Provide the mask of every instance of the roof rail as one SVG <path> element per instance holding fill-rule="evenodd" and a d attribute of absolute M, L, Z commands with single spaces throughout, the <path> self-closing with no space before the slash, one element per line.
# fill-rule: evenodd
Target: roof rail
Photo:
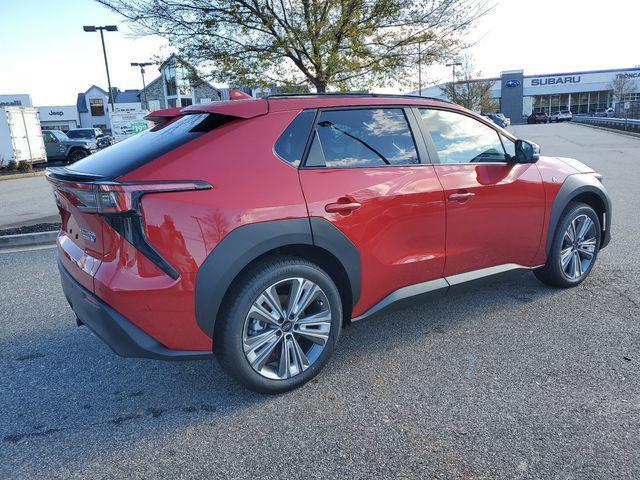
<path fill-rule="evenodd" d="M 328 97 L 362 97 L 387 98 L 423 99 L 437 101 L 447 103 L 454 103 L 448 100 L 434 97 L 428 97 L 416 95 L 374 93 L 352 92 L 326 92 L 324 93 L 289 93 L 266 95 L 268 96 L 261 97 L 265 99 L 280 98 Z"/>

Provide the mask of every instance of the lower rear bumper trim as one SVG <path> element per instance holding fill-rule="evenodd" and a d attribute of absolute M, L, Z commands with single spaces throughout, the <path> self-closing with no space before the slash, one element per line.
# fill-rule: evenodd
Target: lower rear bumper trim
<path fill-rule="evenodd" d="M 82 286 L 71 276 L 58 258 L 58 266 L 64 293 L 79 322 L 85 325 L 99 338 L 103 341 L 117 354 L 124 357 L 148 358 L 162 360 L 193 360 L 206 359 L 212 357 L 212 351 L 193 351 L 169 349 L 121 315 Z"/>

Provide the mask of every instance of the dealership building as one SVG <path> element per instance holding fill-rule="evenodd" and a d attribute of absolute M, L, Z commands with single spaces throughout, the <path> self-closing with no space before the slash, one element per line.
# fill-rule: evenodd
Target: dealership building
<path fill-rule="evenodd" d="M 624 77 L 629 78 L 634 86 L 631 93 L 625 97 L 622 101 L 640 101 L 640 66 L 630 68 L 570 72 L 536 75 L 525 75 L 524 70 L 513 70 L 501 72 L 500 77 L 483 79 L 492 82 L 491 96 L 499 101 L 500 111 L 510 118 L 513 123 L 522 123 L 533 111 L 540 111 L 549 114 L 561 110 L 569 110 L 574 114 L 591 114 L 598 110 L 616 106 L 611 89 L 611 83 L 617 78 Z M 447 99 L 442 89 L 443 84 L 422 89 L 422 95 L 439 98 Z M 417 95 L 419 92 L 410 92 Z"/>

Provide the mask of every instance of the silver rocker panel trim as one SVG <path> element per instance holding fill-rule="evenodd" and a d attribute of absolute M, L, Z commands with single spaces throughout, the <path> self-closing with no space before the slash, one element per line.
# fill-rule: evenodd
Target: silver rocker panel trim
<path fill-rule="evenodd" d="M 532 270 L 540 266 L 530 267 L 517 264 L 511 263 L 466 272 L 400 288 L 391 293 L 360 316 L 352 318 L 352 322 L 363 320 L 376 314 L 391 305 L 401 300 L 420 295 L 441 290 L 447 290 L 451 287 L 483 278 L 515 270 Z"/>

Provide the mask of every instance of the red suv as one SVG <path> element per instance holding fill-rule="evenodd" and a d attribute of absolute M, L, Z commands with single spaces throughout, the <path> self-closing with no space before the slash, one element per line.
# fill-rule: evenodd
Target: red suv
<path fill-rule="evenodd" d="M 534 112 L 527 118 L 527 122 L 528 124 L 549 123 L 549 116 L 545 113 L 540 111 L 538 112 Z"/>
<path fill-rule="evenodd" d="M 334 350 L 342 326 L 434 292 L 445 292 L 467 282 L 516 269 L 530 269 L 546 284 L 562 287 L 576 286 L 590 273 L 599 251 L 610 239 L 611 203 L 597 173 L 577 160 L 540 156 L 538 146 L 516 138 L 485 119 L 454 104 L 418 97 L 326 94 L 245 99 L 196 105 L 152 113 L 157 126 L 67 167 L 49 168 L 48 173 L 63 220 L 58 239 L 59 264 L 64 292 L 78 319 L 120 355 L 171 360 L 186 360 L 216 356 L 226 370 L 251 389 L 276 393 L 299 386 L 317 374 Z"/>

